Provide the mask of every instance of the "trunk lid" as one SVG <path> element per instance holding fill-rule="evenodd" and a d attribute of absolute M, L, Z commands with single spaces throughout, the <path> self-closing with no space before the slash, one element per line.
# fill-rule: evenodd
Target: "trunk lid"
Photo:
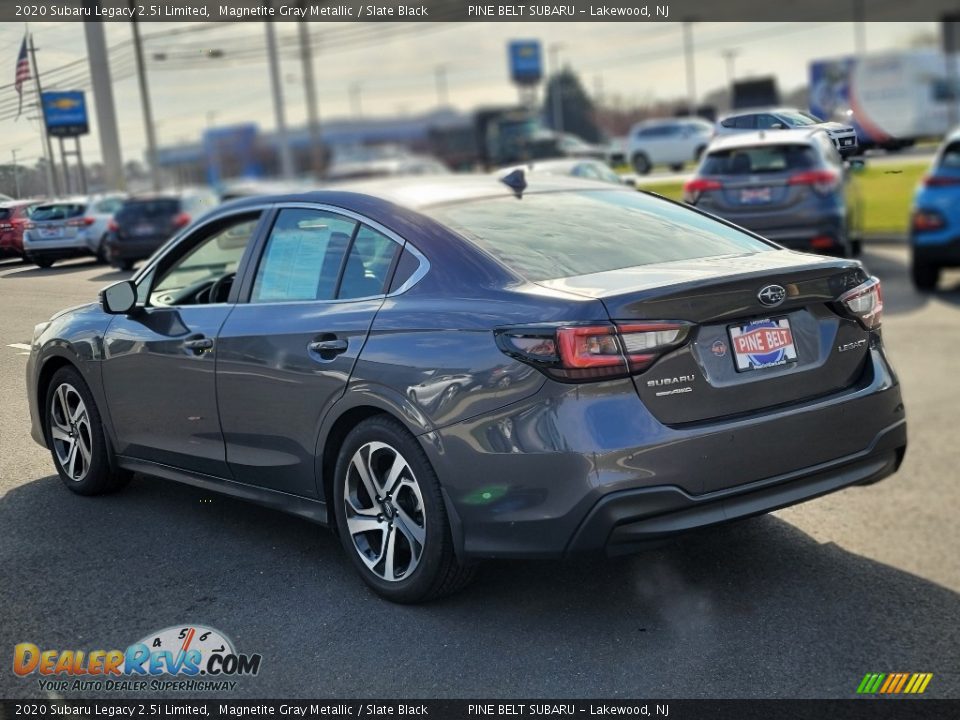
<path fill-rule="evenodd" d="M 652 367 L 634 377 L 635 388 L 649 410 L 664 424 L 681 425 L 746 413 L 827 395 L 850 387 L 861 377 L 869 347 L 869 334 L 855 321 L 835 312 L 833 302 L 845 291 L 862 283 L 868 277 L 859 263 L 782 250 L 672 262 L 542 282 L 545 286 L 601 300 L 614 322 L 667 320 L 694 323 L 687 343 L 657 360 Z M 772 286 L 764 302 L 759 295 Z M 781 289 L 785 297 L 780 303 L 775 302 Z"/>

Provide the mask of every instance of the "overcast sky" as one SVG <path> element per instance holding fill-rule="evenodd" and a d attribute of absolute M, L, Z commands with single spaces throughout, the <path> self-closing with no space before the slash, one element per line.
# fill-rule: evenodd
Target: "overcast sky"
<path fill-rule="evenodd" d="M 430 23 L 418 24 L 310 23 L 321 118 L 349 116 L 358 99 L 364 116 L 420 113 L 438 105 L 437 66 L 445 66 L 450 105 L 466 111 L 480 104 L 514 102 L 518 96 L 508 77 L 506 41 L 531 37 L 556 48 L 562 63 L 578 72 L 588 91 L 621 96 L 626 101 L 685 97 L 686 83 L 679 23 L 623 23 Z M 263 22 L 225 24 L 153 23 L 141 25 L 159 145 L 198 140 L 205 127 L 252 121 L 264 129 L 274 128 Z M 809 60 L 853 53 L 855 37 L 853 23 L 699 23 L 694 25 L 696 90 L 700 97 L 726 83 L 726 65 L 720 51 L 736 48 L 735 70 L 738 77 L 775 73 L 783 92 L 804 84 Z M 114 91 L 124 159 L 143 159 L 145 141 L 128 22 L 105 24 L 114 78 Z M 84 32 L 81 23 L 31 23 L 43 74 L 86 57 Z M 295 23 L 277 23 L 287 120 L 291 126 L 303 124 L 306 116 Z M 7 162 L 13 149 L 30 164 L 41 154 L 39 128 L 32 109 L 18 120 L 0 120 L 0 162 Z M 937 32 L 937 23 L 866 23 L 867 51 L 906 47 L 917 35 Z M 0 27 L 0 116 L 16 97 L 12 87 L 16 57 L 25 27 L 7 22 Z M 90 87 L 85 61 L 53 74 L 43 89 L 84 89 Z M 93 111 L 92 133 L 83 139 L 85 157 L 96 161 L 100 154 Z"/>

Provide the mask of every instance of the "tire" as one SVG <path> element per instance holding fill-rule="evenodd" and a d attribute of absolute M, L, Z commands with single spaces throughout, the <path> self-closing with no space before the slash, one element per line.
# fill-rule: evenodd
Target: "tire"
<path fill-rule="evenodd" d="M 107 263 L 108 259 L 106 255 L 105 240 L 106 242 L 106 234 L 99 241 L 95 255 L 98 263 L 105 264 Z"/>
<path fill-rule="evenodd" d="M 129 260 L 122 260 L 117 262 L 112 266 L 119 271 L 129 271 L 133 268 L 134 262 Z"/>
<path fill-rule="evenodd" d="M 851 257 L 855 258 L 859 257 L 862 253 L 862 240 L 850 240 L 850 253 Z"/>
<path fill-rule="evenodd" d="M 68 489 L 80 495 L 98 495 L 118 490 L 128 483 L 133 474 L 118 468 L 105 435 L 97 406 L 87 385 L 78 371 L 72 367 L 63 367 L 55 372 L 46 391 L 44 409 L 44 427 L 54 464 L 61 479 Z"/>
<path fill-rule="evenodd" d="M 914 258 L 911 265 L 911 278 L 914 285 L 918 290 L 927 291 L 935 290 L 939 281 L 941 269 L 940 267 Z"/>
<path fill-rule="evenodd" d="M 640 175 L 645 175 L 649 173 L 652 167 L 649 159 L 646 154 L 640 152 L 634 154 L 631 161 L 635 172 Z"/>
<path fill-rule="evenodd" d="M 671 170 L 672 170 L 677 173 L 681 172 L 684 168 L 684 164 L 674 164 L 670 166 Z"/>
<path fill-rule="evenodd" d="M 437 476 L 419 443 L 399 422 L 385 415 L 365 419 L 347 435 L 340 450 L 333 479 L 337 527 L 344 549 L 365 582 L 382 597 L 397 603 L 420 603 L 453 593 L 465 586 L 474 575 L 475 566 L 462 566 L 456 557 L 449 523 Z M 386 487 L 392 469 L 397 472 L 392 489 Z M 370 483 L 363 477 L 364 468 Z"/>
<path fill-rule="evenodd" d="M 30 260 L 41 269 L 46 269 L 50 268 L 54 264 L 55 260 L 49 259 L 44 258 L 42 259 L 34 259 Z"/>

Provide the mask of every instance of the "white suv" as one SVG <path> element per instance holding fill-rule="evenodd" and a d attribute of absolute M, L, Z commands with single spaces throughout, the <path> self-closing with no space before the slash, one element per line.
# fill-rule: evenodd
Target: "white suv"
<path fill-rule="evenodd" d="M 761 130 L 809 129 L 820 128 L 824 130 L 842 156 L 855 155 L 859 150 L 857 134 L 854 128 L 841 123 L 824 121 L 810 113 L 795 109 L 785 108 L 775 108 L 773 109 L 757 109 L 736 112 L 721 119 L 718 123 L 716 129 L 718 135 L 723 135 Z"/>
<path fill-rule="evenodd" d="M 702 119 L 689 117 L 641 122 L 632 127 L 626 143 L 626 153 L 627 159 L 638 174 L 646 174 L 656 165 L 667 165 L 676 171 L 680 171 L 686 163 L 698 160 L 714 134 L 714 128 L 712 124 Z"/>

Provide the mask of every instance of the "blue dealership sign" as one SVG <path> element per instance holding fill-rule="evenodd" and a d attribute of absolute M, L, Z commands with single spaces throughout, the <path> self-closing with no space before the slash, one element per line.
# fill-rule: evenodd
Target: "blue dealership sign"
<path fill-rule="evenodd" d="M 541 44 L 539 40 L 517 40 L 508 42 L 508 54 L 510 66 L 511 77 L 514 82 L 521 85 L 530 85 L 538 83 L 541 79 L 543 74 Z"/>
<path fill-rule="evenodd" d="M 49 135 L 59 137 L 74 137 L 90 133 L 84 93 L 80 91 L 49 91 L 42 93 L 42 108 L 46 127 Z"/>

